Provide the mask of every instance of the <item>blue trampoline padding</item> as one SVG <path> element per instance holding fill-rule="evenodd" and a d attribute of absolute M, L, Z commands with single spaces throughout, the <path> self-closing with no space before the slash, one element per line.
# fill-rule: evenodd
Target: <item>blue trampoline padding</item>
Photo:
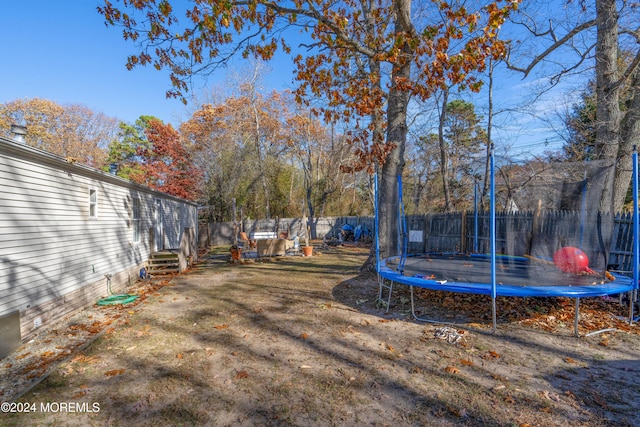
<path fill-rule="evenodd" d="M 635 289 L 631 278 L 611 272 L 615 280 L 607 283 L 585 286 L 554 285 L 536 286 L 519 286 L 500 284 L 496 284 L 496 296 L 522 297 L 569 297 L 573 298 L 594 297 L 624 293 Z M 434 290 L 461 293 L 466 293 L 492 295 L 492 285 L 488 283 L 447 282 L 441 283 L 435 280 L 409 276 L 405 276 L 386 266 L 386 260 L 380 260 L 380 268 L 379 275 L 387 280 L 411 286 Z"/>

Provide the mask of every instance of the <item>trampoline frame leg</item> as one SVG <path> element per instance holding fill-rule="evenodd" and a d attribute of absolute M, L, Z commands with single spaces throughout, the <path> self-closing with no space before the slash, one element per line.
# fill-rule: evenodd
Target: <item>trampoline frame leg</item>
<path fill-rule="evenodd" d="M 416 314 L 415 307 L 414 286 L 408 285 L 410 289 L 411 313 L 415 320 L 428 323 L 438 324 L 454 326 L 466 329 L 472 329 L 456 323 L 442 321 L 420 317 Z M 581 336 L 579 333 L 579 321 L 580 299 L 578 296 L 575 303 L 574 328 L 574 335 L 578 338 L 585 337 L 618 330 L 615 328 L 607 328 L 587 333 Z M 385 285 L 384 282 L 385 278 L 379 277 L 379 286 L 380 284 L 378 300 L 386 304 L 386 312 L 389 311 L 391 295 L 393 286 L 393 281 L 389 281 L 391 285 Z M 492 297 L 492 329 L 490 334 L 495 334 L 497 330 L 497 314 L 496 299 Z M 382 300 L 383 288 L 389 289 L 389 295 L 386 301 Z M 630 294 L 630 317 L 632 322 L 633 305 L 634 301 Z"/>
<path fill-rule="evenodd" d="M 378 274 L 379 290 L 377 302 L 384 304 L 386 308 L 385 312 L 388 313 L 390 308 L 390 302 L 392 294 L 393 288 L 393 281 L 390 280 L 388 285 L 385 284 L 385 278 L 379 275 Z M 388 289 L 388 296 L 385 302 L 384 298 L 383 300 L 383 295 L 384 289 Z"/>
<path fill-rule="evenodd" d="M 636 301 L 637 303 L 638 297 L 638 290 L 636 289 L 632 291 L 629 291 L 628 295 L 629 301 L 629 325 L 632 325 L 634 320 L 634 305 Z"/>
<path fill-rule="evenodd" d="M 580 298 L 576 298 L 575 307 L 574 327 L 574 334 L 576 337 L 580 337 L 578 330 L 579 316 L 579 314 Z"/>
<path fill-rule="evenodd" d="M 409 285 L 410 290 L 411 304 L 411 313 L 415 320 L 423 322 L 437 324 L 453 326 L 459 327 L 465 329 L 476 331 L 482 333 L 486 333 L 486 331 L 482 331 L 471 328 L 466 327 L 462 325 L 452 322 L 448 322 L 436 320 L 429 319 L 417 316 L 415 311 L 414 294 L 413 286 Z M 497 314 L 495 298 L 492 298 L 492 311 L 493 325 L 492 330 L 488 333 L 492 335 L 497 331 Z"/>
<path fill-rule="evenodd" d="M 493 325 L 492 329 L 491 334 L 495 333 L 497 329 L 497 315 L 496 298 L 492 297 L 492 317 Z"/>

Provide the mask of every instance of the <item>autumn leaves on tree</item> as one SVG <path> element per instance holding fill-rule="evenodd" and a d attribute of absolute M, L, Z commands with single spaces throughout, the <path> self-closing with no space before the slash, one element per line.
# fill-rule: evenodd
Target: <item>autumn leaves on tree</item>
<path fill-rule="evenodd" d="M 109 145 L 109 155 L 104 170 L 114 165 L 119 176 L 169 194 L 190 200 L 198 200 L 202 194 L 202 172 L 194 164 L 191 152 L 184 145 L 180 135 L 171 124 L 165 124 L 160 120 L 152 116 L 140 116 L 133 125 L 120 122 L 118 136 Z"/>
<path fill-rule="evenodd" d="M 0 105 L 0 130 L 7 134 L 12 124 L 19 123 L 27 126 L 26 144 L 65 158 L 68 162 L 81 164 L 108 171 L 111 164 L 115 165 L 119 176 L 181 198 L 196 200 L 202 195 L 201 172 L 194 165 L 189 151 L 183 146 L 179 133 L 169 124 L 164 124 L 156 118 L 142 115 L 133 126 L 93 111 L 83 105 L 71 105 L 63 106 L 49 100 L 35 98 L 14 101 Z"/>
<path fill-rule="evenodd" d="M 165 125 L 160 120 L 154 119 L 149 122 L 149 126 L 145 132 L 150 145 L 138 149 L 137 154 L 140 158 L 140 166 L 142 174 L 134 176 L 133 180 L 140 179 L 141 183 L 158 190 L 179 197 L 190 200 L 196 200 L 201 192 L 201 186 L 200 171 L 193 165 L 190 154 L 181 143 L 179 133 L 169 124 Z"/>
<path fill-rule="evenodd" d="M 75 104 L 63 106 L 49 100 L 34 98 L 30 99 L 17 100 L 0 105 L 0 129 L 7 135 L 12 124 L 21 124 L 29 126 L 26 138 L 27 144 L 66 158 L 75 162 L 98 168 L 103 166 L 107 155 L 105 150 L 110 141 L 115 138 L 118 130 L 117 125 L 117 120 L 95 112 L 84 106 Z"/>

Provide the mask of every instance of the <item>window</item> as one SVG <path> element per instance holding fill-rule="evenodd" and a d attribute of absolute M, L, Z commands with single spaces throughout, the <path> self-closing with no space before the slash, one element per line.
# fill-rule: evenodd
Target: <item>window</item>
<path fill-rule="evenodd" d="M 141 209 L 140 198 L 134 197 L 132 200 L 132 219 L 133 231 L 132 238 L 134 243 L 138 243 L 140 241 L 141 221 Z"/>
<path fill-rule="evenodd" d="M 89 189 L 89 217 L 92 218 L 97 218 L 98 216 L 98 197 L 97 190 L 95 189 Z"/>

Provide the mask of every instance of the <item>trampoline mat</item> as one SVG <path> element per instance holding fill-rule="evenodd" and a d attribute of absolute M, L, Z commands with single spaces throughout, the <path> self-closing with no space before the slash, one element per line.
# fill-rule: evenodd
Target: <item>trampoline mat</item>
<path fill-rule="evenodd" d="M 595 274 L 576 274 L 563 272 L 555 266 L 552 262 L 521 257 L 496 256 L 496 284 L 515 286 L 592 286 L 601 285 L 609 282 L 602 272 Z M 419 277 L 441 281 L 465 283 L 491 283 L 491 265 L 489 256 L 481 255 L 429 255 L 406 258 L 403 272 L 405 276 Z M 398 265 L 398 258 L 387 260 L 387 267 L 397 271 Z"/>

